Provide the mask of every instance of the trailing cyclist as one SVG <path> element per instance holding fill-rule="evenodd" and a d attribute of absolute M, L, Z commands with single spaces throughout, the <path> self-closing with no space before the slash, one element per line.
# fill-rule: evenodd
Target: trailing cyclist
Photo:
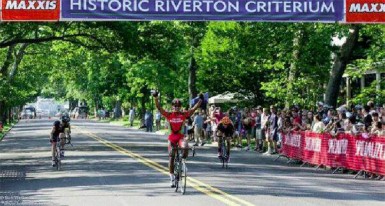
<path fill-rule="evenodd" d="M 66 143 L 67 139 L 66 138 L 70 136 L 71 132 L 71 127 L 69 121 L 70 123 L 70 117 L 66 114 L 61 117 L 61 134 L 62 132 L 61 140 L 62 138 L 61 145 L 61 157 L 64 157 L 64 147 Z"/>
<path fill-rule="evenodd" d="M 52 156 L 52 165 L 53 167 L 56 166 L 55 159 L 56 148 L 56 144 L 58 143 L 61 132 L 61 122 L 57 120 L 53 123 L 53 126 L 50 135 L 51 148 Z"/>
<path fill-rule="evenodd" d="M 66 137 L 65 133 L 67 133 L 68 136 L 71 132 L 71 129 L 69 121 L 70 121 L 70 119 L 68 115 L 65 115 L 61 117 L 61 121 L 57 120 L 53 123 L 53 126 L 50 135 L 51 148 L 52 156 L 52 166 L 55 166 L 55 161 L 54 161 L 56 150 L 56 145 L 59 141 L 60 139 L 60 148 L 61 152 L 60 156 L 63 157 L 64 157 L 64 146 L 66 142 Z"/>
<path fill-rule="evenodd" d="M 222 118 L 217 127 L 216 132 L 218 139 L 218 157 L 222 157 L 222 153 L 221 148 L 222 141 L 226 141 L 227 146 L 226 149 L 227 149 L 226 154 L 227 159 L 224 161 L 228 162 L 230 157 L 230 153 L 231 139 L 232 138 L 235 131 L 235 128 L 229 117 L 226 116 Z"/>
<path fill-rule="evenodd" d="M 182 105 L 180 99 L 174 99 L 172 102 L 172 111 L 170 112 L 164 110 L 160 105 L 158 98 L 158 92 L 154 92 L 153 95 L 155 102 L 157 108 L 170 124 L 170 134 L 168 137 L 169 164 L 169 170 L 171 183 L 171 187 L 175 187 L 174 165 L 174 161 L 175 157 L 177 151 L 172 149 L 178 146 L 183 149 L 182 157 L 183 159 L 187 158 L 188 154 L 188 143 L 184 139 L 183 129 L 184 125 L 186 119 L 190 117 L 194 112 L 201 104 L 204 98 L 202 93 L 199 96 L 200 99 L 192 109 L 186 111 L 182 111 L 181 108 Z"/>

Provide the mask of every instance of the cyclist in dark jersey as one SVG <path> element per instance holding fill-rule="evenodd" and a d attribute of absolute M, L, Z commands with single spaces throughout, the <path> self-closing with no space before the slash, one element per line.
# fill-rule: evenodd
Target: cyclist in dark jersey
<path fill-rule="evenodd" d="M 178 99 L 174 99 L 172 102 L 172 111 L 170 112 L 164 110 L 160 105 L 158 98 L 158 92 L 154 92 L 153 95 L 155 102 L 157 108 L 164 117 L 166 118 L 170 125 L 169 130 L 170 128 L 170 134 L 168 137 L 169 162 L 169 170 L 171 183 L 171 187 L 175 187 L 174 166 L 174 162 L 175 156 L 177 151 L 172 152 L 172 147 L 178 146 L 184 149 L 183 151 L 182 158 L 187 158 L 188 154 L 188 143 L 184 139 L 183 129 L 185 120 L 191 116 L 197 108 L 199 108 L 204 98 L 202 93 L 199 96 L 200 100 L 198 101 L 192 109 L 185 111 L 181 111 L 181 101 Z"/>
<path fill-rule="evenodd" d="M 61 118 L 61 128 L 60 126 L 61 132 L 61 137 L 60 135 L 61 141 L 61 157 L 64 157 L 64 147 L 66 143 L 66 135 L 65 133 L 67 132 L 69 136 L 71 133 L 71 127 L 69 121 L 70 123 L 70 117 L 67 115 L 63 115 Z"/>
<path fill-rule="evenodd" d="M 57 121 L 54 122 L 53 125 L 50 135 L 51 148 L 52 156 L 52 166 L 55 166 L 55 163 L 54 158 L 55 160 L 56 144 L 57 144 L 59 140 L 59 136 L 61 132 L 61 122 L 57 120 Z"/>
<path fill-rule="evenodd" d="M 219 123 L 216 131 L 218 139 L 219 137 L 218 146 L 218 157 L 221 157 L 221 147 L 222 141 L 226 141 L 227 145 L 227 151 L 226 151 L 228 160 L 227 158 L 226 162 L 227 160 L 228 162 L 230 155 L 231 138 L 232 138 L 235 131 L 235 128 L 229 117 L 226 116 L 222 118 L 222 119 Z"/>

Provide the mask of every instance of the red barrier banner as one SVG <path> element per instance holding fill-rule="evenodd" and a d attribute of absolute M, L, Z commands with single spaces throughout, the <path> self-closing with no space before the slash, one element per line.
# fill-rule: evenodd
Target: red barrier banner
<path fill-rule="evenodd" d="M 348 164 L 354 160 L 347 158 L 347 154 L 349 145 L 349 141 L 350 139 L 344 134 L 339 134 L 338 136 L 334 137 L 333 137 L 329 134 L 323 134 L 325 142 L 328 145 L 323 145 L 324 149 L 325 147 L 325 152 L 323 156 L 322 163 L 324 165 L 332 167 L 348 167 L 346 166 L 351 164 Z"/>
<path fill-rule="evenodd" d="M 349 23 L 353 22 L 358 23 L 374 23 L 385 22 L 385 2 L 382 0 L 346 0 L 346 22 Z"/>
<path fill-rule="evenodd" d="M 311 164 L 328 166 L 333 167 L 341 167 L 358 171 L 361 170 L 378 174 L 385 175 L 385 138 L 366 134 L 354 135 L 342 133 L 336 136 L 332 136 L 328 133 L 321 134 L 307 131 L 308 132 L 296 132 L 282 135 L 282 147 L 279 153 L 293 159 L 301 160 Z"/>
<path fill-rule="evenodd" d="M 294 133 L 282 134 L 282 142 L 283 146 L 281 150 L 280 151 L 281 154 L 291 158 L 294 159 L 301 160 L 302 158 L 302 150 L 303 146 L 302 144 L 303 142 L 301 133 L 297 133 L 293 132 Z"/>
<path fill-rule="evenodd" d="M 5 21 L 59 21 L 60 17 L 60 0 L 2 0 L 2 20 Z"/>
<path fill-rule="evenodd" d="M 322 144 L 325 142 L 323 136 L 319 134 L 310 132 L 304 132 L 306 133 L 302 133 L 302 135 L 304 139 L 304 146 L 302 150 L 303 155 L 302 153 L 303 160 L 307 160 L 305 161 L 312 164 L 321 165 L 322 163 L 322 155 L 324 155 L 324 151 L 325 145 Z"/>

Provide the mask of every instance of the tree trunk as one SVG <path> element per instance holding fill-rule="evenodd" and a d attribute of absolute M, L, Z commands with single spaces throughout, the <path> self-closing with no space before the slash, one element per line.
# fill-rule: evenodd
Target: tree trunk
<path fill-rule="evenodd" d="M 9 83 L 11 83 L 15 77 L 15 74 L 16 76 L 20 64 L 24 56 L 26 48 L 27 48 L 29 44 L 25 44 L 27 43 L 23 44 L 22 44 L 19 50 L 16 54 L 15 56 L 15 60 L 11 70 L 9 74 L 9 78 L 8 78 Z"/>
<path fill-rule="evenodd" d="M 95 97 L 94 102 L 95 105 L 94 110 L 94 117 L 97 118 L 98 118 L 99 103 L 99 102 Z"/>
<path fill-rule="evenodd" d="M 143 95 L 141 99 L 141 113 L 140 111 L 141 125 L 145 124 L 144 123 L 144 119 L 146 111 L 146 102 L 147 102 L 150 95 L 150 91 L 147 86 L 148 85 L 146 85 L 142 87 L 140 91 Z"/>
<path fill-rule="evenodd" d="M 189 93 L 189 99 L 191 100 L 195 97 L 197 96 L 196 79 L 196 74 L 198 65 L 197 64 L 194 56 L 192 52 L 192 55 L 190 59 L 189 70 L 189 77 L 188 81 Z"/>
<path fill-rule="evenodd" d="M 0 121 L 4 124 L 6 124 L 6 117 L 5 113 L 6 115 L 5 101 L 0 101 Z"/>
<path fill-rule="evenodd" d="M 294 90 L 293 84 L 298 74 L 298 67 L 297 63 L 299 60 L 300 52 L 300 48 L 303 36 L 303 30 L 301 27 L 295 34 L 293 41 L 293 45 L 292 60 L 290 66 L 289 75 L 288 77 L 287 94 L 285 102 L 285 107 L 288 109 L 293 102 L 293 88 Z"/>
<path fill-rule="evenodd" d="M 13 121 L 12 108 L 8 108 L 8 122 L 12 123 Z"/>
<path fill-rule="evenodd" d="M 359 35 L 360 25 L 352 25 L 350 29 L 349 34 L 345 43 L 341 46 L 340 50 L 340 54 L 337 54 L 334 60 L 329 80 L 327 85 L 325 99 L 326 104 L 331 106 L 336 107 L 339 94 L 339 89 L 342 81 L 342 77 L 346 68 L 346 67 L 350 60 L 354 48 L 357 43 Z"/>
<path fill-rule="evenodd" d="M 115 105 L 114 114 L 114 118 L 117 119 L 122 117 L 121 104 L 122 104 L 120 100 L 117 100 L 116 104 Z"/>

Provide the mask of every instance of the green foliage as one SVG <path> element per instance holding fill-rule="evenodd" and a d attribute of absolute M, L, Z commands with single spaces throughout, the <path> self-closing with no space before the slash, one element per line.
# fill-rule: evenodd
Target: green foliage
<path fill-rule="evenodd" d="M 385 90 L 376 91 L 376 86 L 378 83 L 378 81 L 373 81 L 370 85 L 370 86 L 365 88 L 357 95 L 353 98 L 352 99 L 353 104 L 357 104 L 364 105 L 369 101 L 373 101 L 377 103 L 382 105 L 384 103 L 385 95 Z M 381 88 L 385 88 L 385 82 L 381 82 L 380 84 Z"/>
<path fill-rule="evenodd" d="M 347 36 L 348 26 L 333 24 L 301 23 L 288 24 L 284 23 L 216 22 L 63 22 L 53 24 L 35 23 L 2 23 L 0 30 L 0 66 L 6 65 L 8 59 L 10 63 L 7 69 L 0 72 L 0 101 L 10 106 L 17 106 L 33 100 L 38 95 L 60 99 L 72 99 L 85 101 L 90 107 L 112 109 L 120 103 L 125 110 L 133 106 L 151 108 L 150 90 L 155 89 L 160 91 L 163 103 L 169 102 L 175 97 L 181 98 L 187 102 L 188 98 L 187 94 L 190 58 L 194 57 L 198 64 L 197 75 L 197 91 L 209 91 L 211 95 L 227 92 L 235 92 L 251 98 L 250 105 L 262 105 L 275 104 L 281 106 L 287 101 L 291 104 L 298 104 L 303 106 L 314 105 L 316 101 L 321 100 L 325 84 L 329 78 L 333 52 L 338 53 L 338 46 L 332 46 L 332 38 Z M 364 25 L 358 46 L 354 52 L 354 59 L 348 67 L 348 75 L 358 79 L 365 71 L 375 68 L 383 69 L 383 60 L 385 56 L 385 27 L 381 25 Z M 16 53 L 20 51 L 25 40 L 34 40 L 27 47 L 19 67 L 11 78 L 12 65 L 16 62 Z M 362 92 L 354 101 L 365 101 L 369 98 L 382 98 L 383 93 L 373 97 L 373 86 Z M 294 75 L 294 82 L 289 82 L 290 74 Z M 11 49 L 11 58 L 7 58 Z M 297 52 L 298 58 L 292 56 Z"/>

